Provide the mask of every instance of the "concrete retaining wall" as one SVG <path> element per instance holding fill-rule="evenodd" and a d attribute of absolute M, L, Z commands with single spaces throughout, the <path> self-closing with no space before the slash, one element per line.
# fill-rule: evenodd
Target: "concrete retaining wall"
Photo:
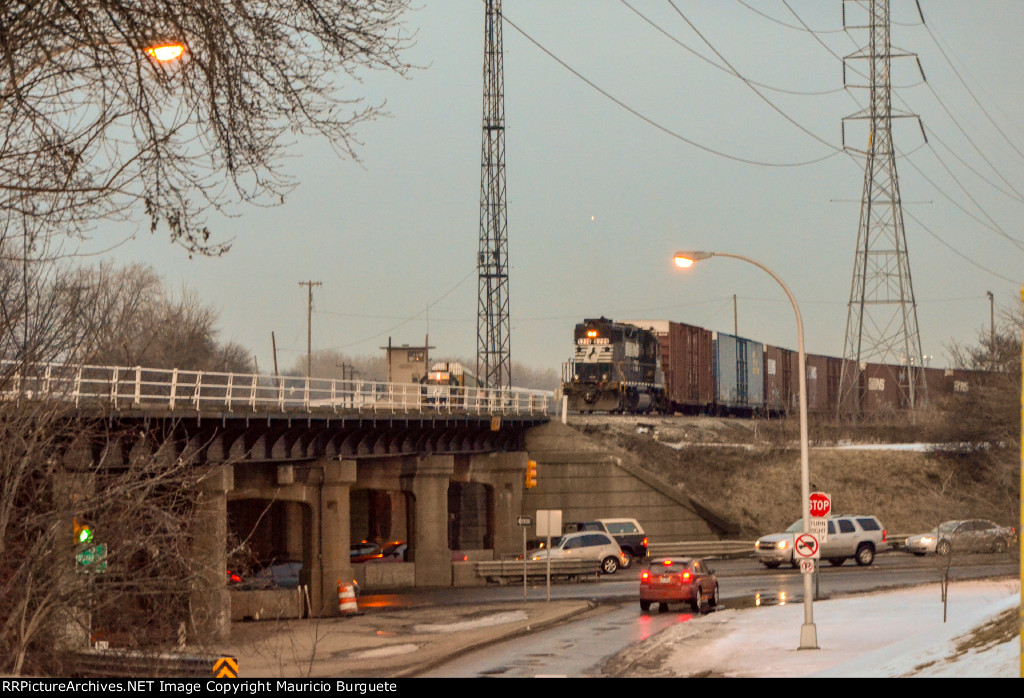
<path fill-rule="evenodd" d="M 641 467 L 635 455 L 624 453 L 610 453 L 605 447 L 570 427 L 556 421 L 531 429 L 527 434 L 526 445 L 530 458 L 538 462 L 538 487 L 524 491 L 523 514 L 533 516 L 538 509 L 561 509 L 563 522 L 622 517 L 638 519 L 651 542 L 700 540 L 704 541 L 726 537 L 739 528 L 702 504 L 690 494 L 667 484 Z"/>

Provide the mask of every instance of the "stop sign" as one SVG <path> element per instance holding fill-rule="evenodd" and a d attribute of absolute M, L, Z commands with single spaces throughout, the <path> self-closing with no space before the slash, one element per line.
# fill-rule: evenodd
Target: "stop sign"
<path fill-rule="evenodd" d="M 810 511 L 811 517 L 819 518 L 823 518 L 828 516 L 831 510 L 831 500 L 830 495 L 820 492 L 816 492 L 809 495 Z"/>

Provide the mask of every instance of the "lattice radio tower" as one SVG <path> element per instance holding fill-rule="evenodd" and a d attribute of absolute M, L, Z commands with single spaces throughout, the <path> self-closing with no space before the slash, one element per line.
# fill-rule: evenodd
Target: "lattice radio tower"
<path fill-rule="evenodd" d="M 850 86 L 869 88 L 870 104 L 866 109 L 846 118 L 866 120 L 870 127 L 867 151 L 851 150 L 866 156 L 865 173 L 856 251 L 848 310 L 844 357 L 839 386 L 839 406 L 860 407 L 870 390 L 886 390 L 885 381 L 896 381 L 906 405 L 912 408 L 925 403 L 926 393 L 921 345 L 905 235 L 892 132 L 893 118 L 919 118 L 912 114 L 893 111 L 891 100 L 891 58 L 916 57 L 892 48 L 890 38 L 890 0 L 843 0 L 843 22 L 846 29 L 868 29 L 870 44 L 848 56 L 844 62 L 844 84 L 847 60 L 864 60 L 869 66 L 870 85 Z M 868 19 L 867 26 L 846 26 L 846 2 L 861 6 Z M 868 375 L 864 370 L 866 363 L 886 364 L 897 368 Z"/>
<path fill-rule="evenodd" d="M 485 387 L 511 387 L 508 251 L 506 220 L 506 186 L 503 60 L 501 0 L 487 0 L 486 9 L 483 82 L 484 88 L 482 134 L 482 152 L 478 278 L 478 310 L 477 375 Z"/>

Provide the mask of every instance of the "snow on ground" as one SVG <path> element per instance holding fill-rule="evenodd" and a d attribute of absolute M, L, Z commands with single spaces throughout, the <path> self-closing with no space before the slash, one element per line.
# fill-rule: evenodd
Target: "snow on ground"
<path fill-rule="evenodd" d="M 753 610 L 724 610 L 675 626 L 651 639 L 643 653 L 660 656 L 661 675 L 684 676 L 706 674 L 735 677 L 1019 677 L 1021 670 L 1019 620 L 1016 635 L 976 651 L 960 652 L 956 643 L 1003 612 L 1020 605 L 1020 580 L 958 582 L 950 585 L 947 619 L 944 624 L 940 587 L 935 584 L 903 590 L 861 595 L 815 602 L 813 608 L 819 650 L 798 650 L 804 618 L 803 602 Z"/>
<path fill-rule="evenodd" d="M 510 612 L 493 614 L 472 620 L 449 623 L 429 624 L 417 624 L 414 628 L 415 632 L 430 633 L 456 633 L 468 630 L 527 620 L 529 616 L 523 611 Z"/>

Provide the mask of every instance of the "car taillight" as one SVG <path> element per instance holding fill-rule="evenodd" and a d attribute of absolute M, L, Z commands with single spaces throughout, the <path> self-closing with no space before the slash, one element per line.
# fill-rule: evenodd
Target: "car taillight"
<path fill-rule="evenodd" d="M 649 579 L 650 575 L 649 572 L 645 571 L 641 574 L 641 583 L 643 584 L 645 583 L 649 583 Z"/>
<path fill-rule="evenodd" d="M 688 572 L 683 572 L 680 576 L 682 584 L 683 583 L 690 583 L 691 581 L 691 574 Z"/>
<path fill-rule="evenodd" d="M 882 531 L 882 543 L 885 543 L 886 541 L 886 531 L 884 528 Z"/>
<path fill-rule="evenodd" d="M 644 549 L 647 549 L 648 547 L 648 538 L 646 537 L 644 537 L 642 543 Z"/>

